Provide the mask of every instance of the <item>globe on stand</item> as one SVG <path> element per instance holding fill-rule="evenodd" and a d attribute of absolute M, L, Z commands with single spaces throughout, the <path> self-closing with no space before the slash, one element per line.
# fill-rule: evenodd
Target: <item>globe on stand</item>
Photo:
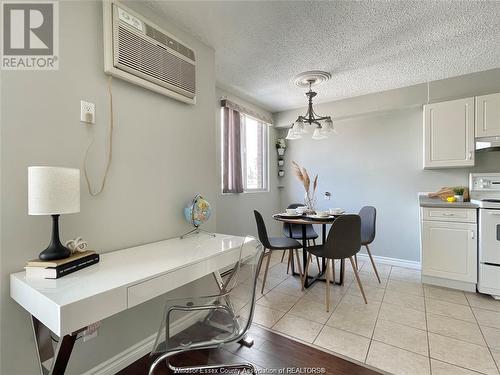
<path fill-rule="evenodd" d="M 190 231 L 180 237 L 182 239 L 192 234 L 195 234 L 203 232 L 214 237 L 216 235 L 200 228 L 200 226 L 210 218 L 212 212 L 211 208 L 210 203 L 203 198 L 200 194 L 197 194 L 192 200 L 184 209 L 184 216 L 187 222 L 191 224 L 194 228 Z"/>

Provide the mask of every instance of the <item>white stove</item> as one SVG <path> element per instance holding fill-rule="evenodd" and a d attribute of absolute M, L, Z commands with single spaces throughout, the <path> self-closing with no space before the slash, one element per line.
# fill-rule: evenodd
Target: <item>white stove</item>
<path fill-rule="evenodd" d="M 493 200 L 485 199 L 481 200 L 471 199 L 471 203 L 477 204 L 479 207 L 480 208 L 500 209 L 500 200 Z"/>
<path fill-rule="evenodd" d="M 470 173 L 469 184 L 471 202 L 479 205 L 479 215 L 478 272 L 478 282 L 477 287 L 479 292 L 483 293 L 490 294 L 496 299 L 500 299 L 500 173 Z"/>

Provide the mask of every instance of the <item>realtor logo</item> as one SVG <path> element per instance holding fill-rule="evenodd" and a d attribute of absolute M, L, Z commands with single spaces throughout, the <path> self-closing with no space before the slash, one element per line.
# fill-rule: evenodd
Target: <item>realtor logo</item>
<path fill-rule="evenodd" d="M 58 70 L 58 3 L 54 1 L 27 2 L 19 1 L 3 1 L 2 6 L 2 18 L 3 30 L 2 47 L 1 68 L 7 70 Z"/>

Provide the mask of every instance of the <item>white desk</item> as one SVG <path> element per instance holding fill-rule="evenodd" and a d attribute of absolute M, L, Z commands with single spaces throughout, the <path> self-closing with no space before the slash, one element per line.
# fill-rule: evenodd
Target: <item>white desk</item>
<path fill-rule="evenodd" d="M 185 239 L 176 238 L 149 244 L 102 254 L 98 264 L 56 280 L 27 279 L 24 271 L 10 275 L 10 287 L 11 297 L 28 311 L 32 317 L 35 339 L 37 343 L 40 364 L 52 357 L 52 369 L 48 370 L 41 366 L 41 373 L 63 374 L 78 332 L 91 324 L 147 301 L 234 263 L 245 237 L 240 237 L 218 234 L 214 237 L 199 234 Z M 52 349 L 49 331 L 61 338 L 55 350 Z"/>

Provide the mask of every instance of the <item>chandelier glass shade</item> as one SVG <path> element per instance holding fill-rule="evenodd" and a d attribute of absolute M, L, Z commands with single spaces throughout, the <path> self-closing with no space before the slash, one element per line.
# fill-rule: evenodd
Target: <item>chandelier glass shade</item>
<path fill-rule="evenodd" d="M 312 138 L 314 140 L 319 140 L 328 138 L 328 137 L 327 133 L 325 133 L 319 128 L 315 128 L 313 133 Z"/>
<path fill-rule="evenodd" d="M 312 86 L 316 81 L 312 79 L 307 81 L 309 84 L 309 91 L 305 93 L 305 94 L 308 99 L 308 107 L 305 115 L 300 115 L 288 131 L 286 139 L 292 140 L 302 138 L 304 134 L 309 133 L 309 126 L 313 125 L 314 129 L 312 139 L 319 140 L 328 138 L 329 134 L 335 133 L 332 118 L 329 116 L 320 116 L 316 114 L 313 108 L 313 98 L 318 94 L 312 90 Z"/>

